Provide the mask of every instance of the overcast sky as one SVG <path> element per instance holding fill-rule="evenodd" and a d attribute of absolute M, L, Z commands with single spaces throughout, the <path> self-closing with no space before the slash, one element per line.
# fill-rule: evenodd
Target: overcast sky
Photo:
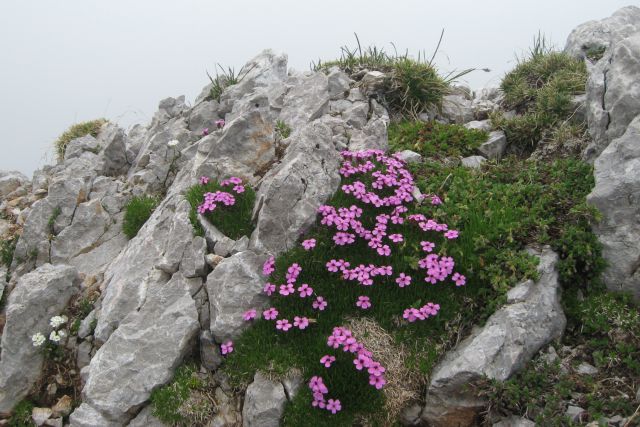
<path fill-rule="evenodd" d="M 569 33 L 574 27 L 588 20 L 605 18 L 631 1 L 485 0 L 445 1 L 409 0 L 386 1 L 368 0 L 278 1 L 132 0 L 0 0 L 0 170 L 18 170 L 30 176 L 35 169 L 53 160 L 52 142 L 72 123 L 104 116 L 126 127 L 135 123 L 148 123 L 162 98 L 184 94 L 191 103 L 208 80 L 204 71 L 214 72 L 216 63 L 238 69 L 249 59 L 266 48 L 288 53 L 290 69 L 308 70 L 311 60 L 336 58 L 342 45 L 355 46 L 353 32 L 357 33 L 363 45 L 373 44 L 391 50 L 390 42 L 412 54 L 424 51 L 431 54 L 444 27 L 445 34 L 436 62 L 440 70 L 445 72 L 473 67 L 491 69 L 490 73 L 478 71 L 464 78 L 474 88 L 499 84 L 501 77 L 514 66 L 516 54 L 522 54 L 531 44 L 533 37 L 540 29 L 557 48 L 562 48 Z"/>

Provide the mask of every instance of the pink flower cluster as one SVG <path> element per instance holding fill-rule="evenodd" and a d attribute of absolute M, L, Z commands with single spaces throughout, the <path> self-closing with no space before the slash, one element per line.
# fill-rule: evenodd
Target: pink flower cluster
<path fill-rule="evenodd" d="M 233 352 L 233 342 L 229 340 L 221 345 L 221 354 L 223 355 L 227 355 Z"/>
<path fill-rule="evenodd" d="M 328 389 L 324 383 L 322 377 L 315 376 L 310 379 L 309 386 L 313 394 L 313 398 L 312 407 L 318 407 L 322 409 L 326 409 L 333 414 L 335 414 L 342 409 L 340 400 L 336 399 L 331 399 L 325 400 L 325 395 L 328 394 Z"/>
<path fill-rule="evenodd" d="M 328 338 L 327 345 L 335 349 L 343 347 L 343 351 L 351 353 L 355 355 L 353 362 L 357 370 L 361 370 L 366 369 L 369 374 L 369 384 L 373 386 L 377 389 L 381 389 L 386 384 L 385 373 L 386 369 L 378 362 L 374 360 L 370 351 L 365 348 L 363 344 L 358 342 L 353 336 L 351 331 L 343 327 L 334 327 L 332 334 Z"/>
<path fill-rule="evenodd" d="M 403 317 L 405 319 L 409 322 L 412 323 L 418 320 L 424 320 L 428 318 L 436 315 L 440 309 L 439 304 L 429 303 L 418 309 L 414 308 L 408 308 L 404 310 Z"/>
<path fill-rule="evenodd" d="M 236 202 L 235 196 L 228 192 L 222 191 L 217 191 L 213 193 L 209 192 L 204 194 L 204 200 L 202 204 L 198 206 L 197 211 L 201 214 L 205 214 L 208 212 L 213 212 L 220 202 L 221 203 L 226 206 L 233 206 Z M 237 194 L 244 193 L 245 189 L 241 179 L 236 177 L 231 177 L 220 182 L 221 187 L 233 185 L 233 191 Z M 206 185 L 210 180 L 207 176 L 202 176 L 199 180 L 200 185 Z"/>

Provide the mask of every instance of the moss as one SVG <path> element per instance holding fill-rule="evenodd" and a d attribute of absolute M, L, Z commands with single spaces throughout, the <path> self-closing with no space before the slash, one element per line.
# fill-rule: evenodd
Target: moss
<path fill-rule="evenodd" d="M 13 410 L 13 415 L 9 418 L 8 423 L 8 427 L 30 427 L 36 425 L 31 418 L 32 411 L 35 405 L 31 402 L 27 400 L 23 400 L 16 405 Z"/>
<path fill-rule="evenodd" d="M 456 156 L 461 157 L 472 155 L 475 149 L 488 139 L 488 133 L 482 130 L 468 129 L 461 125 L 449 124 L 442 124 L 437 122 L 404 121 L 397 123 L 392 123 L 388 129 L 389 146 L 392 151 L 412 150 L 425 156 L 434 158 Z"/>
<path fill-rule="evenodd" d="M 54 143 L 58 161 L 63 161 L 66 148 L 69 142 L 75 139 L 88 135 L 95 137 L 97 136 L 101 128 L 108 120 L 102 118 L 94 120 L 78 123 L 73 125 L 61 135 L 58 138 Z"/>
<path fill-rule="evenodd" d="M 123 224 L 123 233 L 130 239 L 136 236 L 139 231 L 151 215 L 159 203 L 157 198 L 150 196 L 136 196 L 129 201 L 125 207 L 125 214 Z"/>

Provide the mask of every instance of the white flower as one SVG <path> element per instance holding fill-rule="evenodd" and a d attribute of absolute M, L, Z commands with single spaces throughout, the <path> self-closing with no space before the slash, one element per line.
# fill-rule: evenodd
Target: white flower
<path fill-rule="evenodd" d="M 168 142 L 168 144 L 169 147 L 174 147 L 178 145 L 179 143 L 179 141 L 175 139 Z"/>
<path fill-rule="evenodd" d="M 57 328 L 67 322 L 67 317 L 65 316 L 55 316 L 50 319 L 50 323 L 51 327 L 56 328 Z"/>
<path fill-rule="evenodd" d="M 60 330 L 59 332 L 58 330 L 58 335 L 62 338 L 64 338 L 66 335 L 66 331 L 64 330 Z"/>
<path fill-rule="evenodd" d="M 38 347 L 42 345 L 45 341 L 45 336 L 41 333 L 37 333 L 32 336 L 32 342 L 34 347 Z"/>
<path fill-rule="evenodd" d="M 61 338 L 59 334 L 55 331 L 52 331 L 49 337 L 49 340 L 53 342 L 57 343 L 59 342 Z"/>

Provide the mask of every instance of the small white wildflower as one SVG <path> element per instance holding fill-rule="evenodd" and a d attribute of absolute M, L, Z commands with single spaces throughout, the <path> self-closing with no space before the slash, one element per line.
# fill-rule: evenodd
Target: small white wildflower
<path fill-rule="evenodd" d="M 179 141 L 175 139 L 168 142 L 168 144 L 169 147 L 174 147 L 178 145 L 179 143 Z"/>
<path fill-rule="evenodd" d="M 66 316 L 55 316 L 50 319 L 50 323 L 51 327 L 56 328 L 57 328 L 67 322 L 67 320 Z"/>
<path fill-rule="evenodd" d="M 34 347 L 38 347 L 42 345 L 45 341 L 45 336 L 41 333 L 37 333 L 32 336 L 32 342 Z"/>
<path fill-rule="evenodd" d="M 64 330 L 60 330 L 59 332 L 58 330 L 58 335 L 62 338 L 64 338 L 66 335 L 66 331 Z"/>
<path fill-rule="evenodd" d="M 61 338 L 59 334 L 55 331 L 52 331 L 49 337 L 49 340 L 53 342 L 57 343 L 59 342 Z"/>

